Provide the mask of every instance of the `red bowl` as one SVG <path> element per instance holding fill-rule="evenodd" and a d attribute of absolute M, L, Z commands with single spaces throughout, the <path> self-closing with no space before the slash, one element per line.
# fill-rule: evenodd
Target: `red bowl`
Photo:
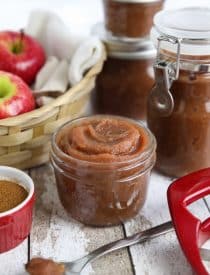
<path fill-rule="evenodd" d="M 33 180 L 26 174 L 20 170 L 10 167 L 0 166 L 0 179 L 6 179 L 18 183 L 24 187 L 28 191 L 28 195 L 26 199 L 20 204 L 14 208 L 0 214 L 0 253 L 8 251 L 14 248 L 26 239 L 30 232 L 32 224 L 32 216 L 34 201 L 34 187 Z"/>

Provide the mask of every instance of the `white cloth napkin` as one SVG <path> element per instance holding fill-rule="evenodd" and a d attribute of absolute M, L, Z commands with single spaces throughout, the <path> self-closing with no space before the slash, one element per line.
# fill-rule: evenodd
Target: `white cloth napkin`
<path fill-rule="evenodd" d="M 57 58 L 53 57 L 49 57 L 45 65 L 39 72 L 36 78 L 36 81 L 34 87 L 34 93 L 37 99 L 37 104 L 40 106 L 47 104 L 57 96 L 58 95 L 52 92 L 58 92 L 62 93 L 66 91 L 69 84 L 68 75 L 68 69 L 69 65 L 66 59 L 59 61 Z M 42 94 L 45 94 L 46 91 L 47 96 Z"/>
<path fill-rule="evenodd" d="M 103 49 L 103 47 L 101 41 L 96 37 L 91 37 L 81 44 L 74 54 L 70 63 L 69 70 L 68 74 L 70 83 L 72 85 L 74 85 L 81 81 L 85 72 L 97 63 L 102 55 Z"/>
<path fill-rule="evenodd" d="M 52 56 L 48 58 L 45 64 L 41 69 L 37 75 L 36 77 L 36 81 L 34 87 L 35 90 L 40 91 L 43 86 L 44 88 L 45 83 L 47 83 L 48 82 L 51 75 L 53 74 L 57 67 L 59 63 L 59 60 L 54 56 Z"/>
<path fill-rule="evenodd" d="M 31 12 L 25 32 L 36 38 L 41 44 L 44 48 L 48 56 L 55 56 L 60 59 L 68 59 L 70 60 L 73 55 L 75 51 L 85 38 L 85 37 L 80 36 L 76 33 L 73 33 L 56 14 L 47 11 L 41 10 L 36 10 Z"/>
<path fill-rule="evenodd" d="M 31 13 L 25 32 L 38 40 L 45 50 L 47 57 L 47 61 L 38 74 L 34 86 L 37 103 L 40 106 L 48 103 L 55 98 L 54 96 L 50 96 L 50 92 L 57 92 L 64 93 L 68 86 L 72 86 L 80 82 L 86 72 L 100 60 L 103 49 L 103 43 L 96 37 L 83 37 L 72 32 L 56 14 L 49 12 L 40 10 L 36 10 Z M 42 93 L 47 92 L 47 96 Z"/>
<path fill-rule="evenodd" d="M 69 82 L 68 77 L 68 69 L 69 65 L 66 59 L 60 61 L 54 58 L 50 57 L 43 68 L 40 71 L 37 76 L 34 88 L 37 93 L 40 91 L 65 91 L 67 88 Z"/>

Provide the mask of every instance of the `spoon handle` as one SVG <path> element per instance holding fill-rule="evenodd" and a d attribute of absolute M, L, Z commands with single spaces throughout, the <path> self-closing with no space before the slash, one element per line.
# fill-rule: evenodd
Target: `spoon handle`
<path fill-rule="evenodd" d="M 69 267 L 75 271 L 79 272 L 74 274 L 80 274 L 80 273 L 87 264 L 96 259 L 107 254 L 122 248 L 124 248 L 135 244 L 144 242 L 152 239 L 167 233 L 173 231 L 173 225 L 171 221 L 165 223 L 149 229 L 138 233 L 129 237 L 119 240 L 113 242 L 98 248 L 82 258 L 77 260 L 77 261 L 70 263 Z"/>
<path fill-rule="evenodd" d="M 134 235 L 125 238 L 120 240 L 118 240 L 103 246 L 91 252 L 88 256 L 89 260 L 92 260 L 97 258 L 114 251 L 129 246 L 147 241 L 164 234 L 169 232 L 173 230 L 173 226 L 172 222 L 169 222 L 162 224 L 144 231 L 137 233 Z"/>

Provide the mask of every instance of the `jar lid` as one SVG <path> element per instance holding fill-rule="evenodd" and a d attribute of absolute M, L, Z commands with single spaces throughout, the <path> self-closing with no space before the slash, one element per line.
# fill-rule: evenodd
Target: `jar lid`
<path fill-rule="evenodd" d="M 181 54 L 186 55 L 210 55 L 210 9 L 203 7 L 192 7 L 190 8 L 185 8 L 174 10 L 170 10 L 162 11 L 156 14 L 154 18 L 154 26 L 151 32 L 151 38 L 157 46 L 158 40 L 162 39 L 161 49 L 162 48 L 169 51 L 176 52 L 177 50 L 177 45 L 174 43 L 168 43 L 167 38 L 175 38 L 179 40 L 181 44 Z"/>
<path fill-rule="evenodd" d="M 95 25 L 94 25 L 91 32 L 94 35 L 98 36 L 106 46 L 109 57 L 110 56 L 121 58 L 132 59 L 143 59 L 154 58 L 156 55 L 156 50 L 152 42 L 149 38 L 150 37 L 145 38 L 135 39 L 124 37 L 119 37 L 112 35 L 112 33 L 106 30 L 103 23 L 99 23 Z"/>

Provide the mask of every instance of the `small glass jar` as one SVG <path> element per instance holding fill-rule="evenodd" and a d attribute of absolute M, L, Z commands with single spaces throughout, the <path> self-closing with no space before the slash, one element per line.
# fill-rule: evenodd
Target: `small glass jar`
<path fill-rule="evenodd" d="M 121 36 L 133 38 L 138 38 L 148 36 L 150 32 L 153 22 L 153 18 L 156 13 L 162 9 L 164 1 L 162 0 L 103 0 L 104 8 L 104 13 L 106 29 L 111 32 L 115 36 Z"/>
<path fill-rule="evenodd" d="M 107 34 L 101 35 L 100 30 L 94 31 L 95 35 L 97 33 L 104 42 L 107 48 L 108 56 L 107 60 L 106 60 L 102 71 L 96 79 L 95 98 L 97 112 L 102 113 L 111 114 L 130 117 L 131 118 L 144 120 L 146 117 L 147 98 L 150 91 L 154 84 L 154 78 L 153 65 L 156 54 L 156 50 L 150 40 L 139 40 L 138 42 L 132 43 L 126 40 L 122 41 L 117 40 L 116 37 L 112 37 Z"/>
<path fill-rule="evenodd" d="M 155 18 L 154 23 L 155 25 L 152 31 L 152 37 L 158 48 L 158 54 L 155 66 L 156 84 L 149 97 L 148 114 L 148 126 L 154 134 L 157 140 L 157 168 L 164 173 L 171 176 L 179 177 L 200 169 L 205 168 L 210 166 L 210 68 L 210 9 L 202 8 L 188 8 L 179 10 L 160 12 Z"/>
<path fill-rule="evenodd" d="M 143 206 L 146 198 L 147 189 L 151 170 L 155 162 L 155 155 L 156 143 L 154 137 L 149 130 L 142 125 L 131 120 L 120 117 L 100 115 L 73 120 L 62 127 L 53 135 L 51 159 L 54 169 L 57 183 L 57 187 L 60 199 L 64 207 L 71 215 L 75 219 L 87 225 L 102 226 L 106 226 L 118 224 L 135 216 Z M 139 132 L 138 140 L 134 141 L 137 132 Z"/>

